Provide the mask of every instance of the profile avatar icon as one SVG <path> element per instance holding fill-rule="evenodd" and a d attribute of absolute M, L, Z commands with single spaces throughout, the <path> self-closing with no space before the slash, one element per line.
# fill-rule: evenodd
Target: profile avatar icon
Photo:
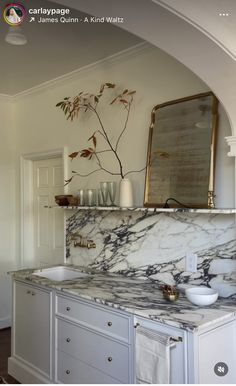
<path fill-rule="evenodd" d="M 21 4 L 17 3 L 11 3 L 6 6 L 3 13 L 4 19 L 9 25 L 13 26 L 17 26 L 21 24 L 25 18 L 26 12 L 24 8 Z"/>

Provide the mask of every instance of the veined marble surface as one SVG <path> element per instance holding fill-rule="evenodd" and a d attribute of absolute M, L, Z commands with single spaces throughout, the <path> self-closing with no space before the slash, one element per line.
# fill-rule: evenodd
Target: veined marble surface
<path fill-rule="evenodd" d="M 103 210 L 110 211 L 141 211 L 159 213 L 168 213 L 181 212 L 196 213 L 219 214 L 231 214 L 236 213 L 236 209 L 234 208 L 212 208 L 214 209 L 202 208 L 197 209 L 191 208 L 167 208 L 139 207 L 135 207 L 127 208 L 115 206 L 109 206 L 105 207 L 101 206 L 92 206 L 94 207 L 88 206 L 60 206 L 61 209 L 76 210 L 94 210 L 101 211 L 99 210 L 105 211 Z M 55 207 L 59 208 L 58 206 Z"/>
<path fill-rule="evenodd" d="M 164 213 L 134 210 L 118 210 L 114 211 L 90 209 L 78 211 L 67 218 L 66 238 L 67 258 L 68 263 L 121 274 L 127 276 L 149 279 L 172 285 L 186 283 L 197 285 L 209 285 L 218 290 L 221 296 L 228 297 L 236 295 L 236 282 L 235 277 L 229 276 L 232 271 L 236 271 L 236 247 L 235 214 L 228 215 L 211 213 L 205 214 L 194 212 L 185 211 L 170 213 Z M 185 271 L 185 256 L 188 251 L 197 254 L 198 258 L 197 272 L 191 273 Z M 96 249 L 74 248 L 74 239 L 77 234 L 92 240 L 96 243 Z M 222 261 L 215 272 L 215 260 Z M 220 272 L 223 266 L 228 267 L 227 271 Z"/>
<path fill-rule="evenodd" d="M 10 273 L 16 279 L 17 279 L 59 290 L 72 295 L 101 304 L 128 312 L 140 316 L 183 329 L 191 331 L 212 328 L 217 324 L 221 322 L 226 322 L 232 319 L 236 314 L 236 302 L 234 299 L 228 300 L 222 298 L 212 305 L 208 307 L 201 308 L 190 303 L 186 298 L 184 294 L 180 294 L 179 299 L 173 303 L 165 300 L 160 289 L 160 283 L 147 280 L 142 280 L 111 273 L 97 272 L 84 268 L 71 266 L 80 270 L 92 273 L 85 278 L 56 282 L 40 276 L 31 275 L 38 269 L 22 270 Z"/>

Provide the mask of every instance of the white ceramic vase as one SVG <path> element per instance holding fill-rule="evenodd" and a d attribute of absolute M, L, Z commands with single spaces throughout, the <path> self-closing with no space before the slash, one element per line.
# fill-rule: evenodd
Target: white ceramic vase
<path fill-rule="evenodd" d="M 122 178 L 124 179 L 121 179 L 119 189 L 119 206 L 122 207 L 133 207 L 133 193 L 132 184 L 130 180 L 126 178 Z"/>

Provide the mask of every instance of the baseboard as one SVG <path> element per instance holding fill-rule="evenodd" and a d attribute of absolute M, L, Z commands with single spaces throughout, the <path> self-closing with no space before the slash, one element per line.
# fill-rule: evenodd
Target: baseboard
<path fill-rule="evenodd" d="M 46 378 L 29 366 L 26 365 L 16 358 L 15 357 L 12 357 L 8 358 L 8 374 L 10 375 L 23 384 L 47 384 L 51 383 L 49 379 L 47 378 Z"/>
<path fill-rule="evenodd" d="M 0 318 L 0 329 L 2 329 L 6 328 L 11 327 L 11 317 L 9 316 L 5 318 Z"/>

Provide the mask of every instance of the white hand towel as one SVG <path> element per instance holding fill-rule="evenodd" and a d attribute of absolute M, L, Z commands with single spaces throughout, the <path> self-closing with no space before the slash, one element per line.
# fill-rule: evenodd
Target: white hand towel
<path fill-rule="evenodd" d="M 169 335 L 158 333 L 155 331 L 138 326 L 136 334 L 136 373 L 137 383 L 160 384 L 170 384 L 170 348 L 171 344 Z"/>

